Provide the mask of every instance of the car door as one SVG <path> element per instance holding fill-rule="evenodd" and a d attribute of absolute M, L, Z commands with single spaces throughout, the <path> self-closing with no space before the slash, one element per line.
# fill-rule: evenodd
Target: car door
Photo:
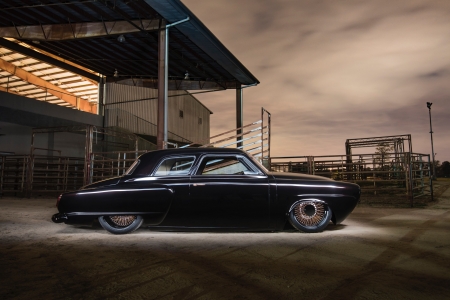
<path fill-rule="evenodd" d="M 137 190 L 144 191 L 141 198 L 143 203 L 142 206 L 146 206 L 150 209 L 157 203 L 163 204 L 165 208 L 163 217 L 157 222 L 150 225 L 175 226 L 183 226 L 187 221 L 186 209 L 189 199 L 189 174 L 196 158 L 195 156 L 191 156 L 169 155 L 161 159 L 157 164 L 153 172 L 146 177 L 142 177 L 135 179 L 132 183 Z M 162 188 L 170 191 L 170 195 L 161 193 L 157 194 L 153 189 Z"/>
<path fill-rule="evenodd" d="M 195 174 L 191 175 L 190 186 L 189 223 L 193 226 L 219 228 L 218 227 L 248 229 L 255 228 L 269 228 L 269 208 L 270 202 L 268 177 L 263 173 L 248 159 L 240 155 L 204 155 L 201 159 Z"/>

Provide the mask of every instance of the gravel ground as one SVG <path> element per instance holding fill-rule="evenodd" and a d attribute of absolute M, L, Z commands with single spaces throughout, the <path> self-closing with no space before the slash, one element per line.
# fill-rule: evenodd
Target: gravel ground
<path fill-rule="evenodd" d="M 377 208 L 358 206 L 342 226 L 329 225 L 324 232 L 317 234 L 306 234 L 293 231 L 253 233 L 163 232 L 142 228 L 132 234 L 121 236 L 112 235 L 98 227 L 75 227 L 50 222 L 50 216 L 56 212 L 55 199 L 28 199 L 6 198 L 0 199 L 0 299 L 253 299 L 292 299 L 296 298 L 321 299 L 450 299 L 450 189 L 442 194 L 438 202 L 426 208 Z"/>

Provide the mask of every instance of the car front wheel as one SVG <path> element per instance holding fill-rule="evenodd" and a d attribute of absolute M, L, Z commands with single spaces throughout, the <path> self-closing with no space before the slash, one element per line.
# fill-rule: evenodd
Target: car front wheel
<path fill-rule="evenodd" d="M 292 226 L 298 230 L 309 233 L 314 233 L 323 231 L 329 223 L 331 219 L 332 214 L 330 208 L 324 202 L 316 200 L 302 200 L 304 201 L 299 201 L 292 206 L 289 215 L 289 220 Z"/>
<path fill-rule="evenodd" d="M 115 234 L 124 234 L 132 232 L 138 229 L 141 225 L 143 221 L 142 216 L 138 215 L 114 215 L 112 216 L 99 216 L 98 220 L 102 227 L 109 232 Z"/>

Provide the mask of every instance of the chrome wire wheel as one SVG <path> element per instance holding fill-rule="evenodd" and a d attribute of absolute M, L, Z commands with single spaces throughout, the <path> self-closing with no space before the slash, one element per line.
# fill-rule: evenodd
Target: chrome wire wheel
<path fill-rule="evenodd" d="M 112 223 L 118 226 L 125 227 L 130 225 L 135 221 L 137 217 L 133 215 L 127 215 L 123 216 L 111 216 L 109 217 Z"/>
<path fill-rule="evenodd" d="M 332 214 L 331 210 L 328 205 L 324 202 L 320 200 L 311 199 L 307 199 L 296 202 L 291 208 L 289 215 L 289 221 L 293 227 L 300 231 L 311 233 L 322 232 L 329 223 L 331 219 Z"/>
<path fill-rule="evenodd" d="M 311 201 L 303 201 L 298 204 L 294 209 L 294 213 L 295 217 L 299 223 L 305 226 L 317 226 L 323 219 L 325 215 L 325 207 L 323 203 Z"/>
<path fill-rule="evenodd" d="M 143 219 L 141 215 L 113 215 L 111 216 L 99 216 L 98 219 L 99 222 L 102 227 L 109 232 L 115 234 L 124 234 L 132 232 L 140 227 L 143 222 Z"/>

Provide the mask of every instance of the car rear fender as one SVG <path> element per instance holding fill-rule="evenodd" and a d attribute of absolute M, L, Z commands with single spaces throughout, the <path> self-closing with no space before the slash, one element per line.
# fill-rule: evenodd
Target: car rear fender
<path fill-rule="evenodd" d="M 64 195 L 60 201 L 59 212 L 68 214 L 69 218 L 77 216 L 88 216 L 136 214 L 142 215 L 147 223 L 155 225 L 162 222 L 170 207 L 173 197 L 174 190 L 164 185 L 150 185 L 144 188 L 122 188 L 118 185 L 113 187 L 83 190 Z"/>

